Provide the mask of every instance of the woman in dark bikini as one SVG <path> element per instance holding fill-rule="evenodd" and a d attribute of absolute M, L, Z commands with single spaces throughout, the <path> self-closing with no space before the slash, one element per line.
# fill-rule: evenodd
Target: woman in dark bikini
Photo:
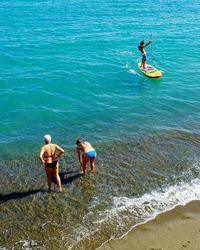
<path fill-rule="evenodd" d="M 52 191 L 51 183 L 52 181 L 52 175 L 53 175 L 57 184 L 59 191 L 62 191 L 61 185 L 61 181 L 59 175 L 59 168 L 58 159 L 63 153 L 64 155 L 64 151 L 62 148 L 55 144 L 51 144 L 51 136 L 49 135 L 45 135 L 44 138 L 45 145 L 41 147 L 39 155 L 39 158 L 42 163 L 45 167 L 45 171 L 47 176 L 47 180 L 49 189 L 49 191 Z"/>

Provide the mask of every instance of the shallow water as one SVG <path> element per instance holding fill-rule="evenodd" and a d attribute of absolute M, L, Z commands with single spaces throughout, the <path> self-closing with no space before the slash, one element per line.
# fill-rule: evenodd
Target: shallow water
<path fill-rule="evenodd" d="M 1 220 L 2 224 L 1 231 L 1 245 L 9 248 L 14 246 L 21 248 L 24 244 L 37 249 L 95 249 L 111 237 L 119 237 L 126 232 L 133 226 L 143 222 L 153 217 L 158 213 L 171 208 L 177 204 L 183 204 L 191 199 L 200 198 L 198 193 L 199 187 L 199 138 L 186 133 L 175 132 L 170 134 L 164 133 L 147 137 L 140 137 L 131 138 L 129 143 L 119 141 L 102 145 L 100 144 L 95 145 L 98 153 L 98 158 L 96 162 L 96 173 L 82 178 L 79 173 L 79 168 L 74 149 L 68 150 L 68 154 L 60 160 L 60 174 L 64 191 L 63 193 L 58 193 L 56 187 L 52 193 L 47 193 L 45 173 L 35 158 L 29 159 L 10 160 L 2 164 L 2 170 L 0 176 L 0 181 L 4 184 L 1 197 Z"/>
<path fill-rule="evenodd" d="M 149 2 L 113 1 L 55 1 L 25 1 L 13 0 L 8 2 L 3 0 L 0 4 L 1 47 L 0 74 L 0 115 L 0 201 L 1 211 L 0 248 L 13 249 L 95 249 L 112 237 L 120 237 L 131 228 L 179 204 L 183 204 L 194 199 L 199 199 L 200 178 L 199 173 L 200 119 L 199 34 L 199 1 L 170 2 L 166 0 Z M 64 192 L 59 194 L 56 189 L 51 193 L 47 192 L 45 173 L 37 158 L 43 135 L 48 133 L 52 135 L 53 140 L 66 150 L 65 156 L 60 159 L 60 174 Z M 96 173 L 81 178 L 74 143 L 78 137 L 82 137 L 92 143 L 97 151 Z M 153 37 L 152 47 L 147 47 L 148 62 L 163 71 L 163 78 L 153 80 L 141 75 L 137 68 L 137 63 L 140 57 L 137 45 L 144 38 L 146 42 Z"/>

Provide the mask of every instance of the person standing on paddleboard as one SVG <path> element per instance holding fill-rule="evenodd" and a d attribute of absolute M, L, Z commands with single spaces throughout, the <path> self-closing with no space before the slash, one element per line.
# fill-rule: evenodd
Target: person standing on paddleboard
<path fill-rule="evenodd" d="M 144 44 L 144 40 L 140 42 L 140 45 L 138 45 L 138 48 L 142 54 L 142 60 L 141 65 L 142 67 L 141 68 L 145 70 L 146 68 L 146 59 L 147 55 L 145 50 L 145 46 L 146 47 L 152 42 L 150 41 L 146 44 Z"/>

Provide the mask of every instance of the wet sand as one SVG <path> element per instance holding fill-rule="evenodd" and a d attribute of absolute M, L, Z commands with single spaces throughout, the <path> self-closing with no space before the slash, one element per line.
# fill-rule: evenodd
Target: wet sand
<path fill-rule="evenodd" d="M 138 226 L 128 233 L 127 235 L 120 239 L 110 241 L 100 248 L 102 250 L 167 250 L 180 250 L 184 249 L 193 250 L 200 250 L 200 201 L 193 201 L 184 206 L 179 206 L 172 210 L 159 215 L 154 219 L 142 225 Z"/>

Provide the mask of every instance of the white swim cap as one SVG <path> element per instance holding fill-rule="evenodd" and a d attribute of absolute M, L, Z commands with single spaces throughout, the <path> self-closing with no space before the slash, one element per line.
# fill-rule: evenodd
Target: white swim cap
<path fill-rule="evenodd" d="M 51 136 L 49 135 L 45 135 L 44 138 L 45 143 L 50 143 L 51 141 Z"/>

